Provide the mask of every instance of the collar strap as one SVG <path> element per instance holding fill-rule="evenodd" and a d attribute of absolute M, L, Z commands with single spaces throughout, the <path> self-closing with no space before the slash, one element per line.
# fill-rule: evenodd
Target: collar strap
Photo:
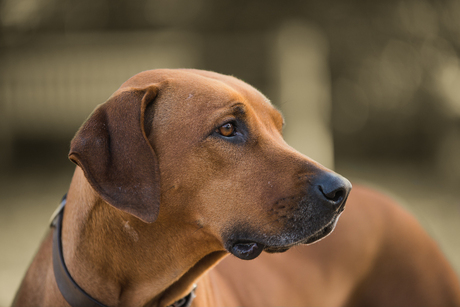
<path fill-rule="evenodd" d="M 50 226 L 55 228 L 53 236 L 53 248 L 52 252 L 53 260 L 53 268 L 56 282 L 61 293 L 67 302 L 73 307 L 78 307 L 82 306 L 89 307 L 106 307 L 106 306 L 90 296 L 76 283 L 70 274 L 65 264 L 63 256 L 61 235 L 63 214 L 66 201 L 66 195 L 64 195 L 60 204 L 52 216 Z M 167 307 L 190 307 L 191 303 L 195 296 L 195 287 L 188 295 Z"/>

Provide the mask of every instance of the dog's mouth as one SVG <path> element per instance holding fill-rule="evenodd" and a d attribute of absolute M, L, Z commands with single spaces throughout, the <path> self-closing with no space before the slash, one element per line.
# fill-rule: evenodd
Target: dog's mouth
<path fill-rule="evenodd" d="M 340 215 L 338 215 L 331 220 L 328 224 L 313 234 L 309 236 L 305 239 L 286 246 L 267 246 L 264 250 L 269 253 L 279 253 L 284 252 L 290 249 L 291 247 L 299 245 L 309 245 L 320 241 L 330 235 L 335 228 Z"/>
<path fill-rule="evenodd" d="M 250 260 L 254 259 L 260 255 L 264 251 L 270 253 L 279 253 L 284 252 L 288 250 L 292 247 L 298 245 L 303 244 L 307 245 L 312 244 L 321 240 L 328 236 L 334 230 L 340 215 L 339 213 L 327 224 L 319 230 L 314 233 L 306 238 L 286 245 L 270 245 L 254 241 L 246 240 L 240 240 L 230 245 L 229 252 L 235 256 L 241 259 L 246 260 Z"/>
<path fill-rule="evenodd" d="M 323 228 L 308 238 L 304 241 L 300 242 L 300 244 L 304 244 L 308 245 L 319 241 L 330 235 L 335 228 L 337 224 L 340 214 L 333 218 L 329 224 L 328 224 Z"/>

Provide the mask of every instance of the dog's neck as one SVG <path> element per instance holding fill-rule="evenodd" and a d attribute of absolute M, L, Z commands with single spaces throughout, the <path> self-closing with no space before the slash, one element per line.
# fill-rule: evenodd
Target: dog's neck
<path fill-rule="evenodd" d="M 147 224 L 128 214 L 112 207 L 103 201 L 94 191 L 86 180 L 81 169 L 77 167 L 68 194 L 66 209 L 64 215 L 62 234 L 64 259 L 73 278 L 92 297 L 109 306 L 120 306 L 167 305 L 188 294 L 199 277 L 226 255 L 215 242 L 191 223 L 176 227 L 180 220 L 172 220 L 160 215 L 157 221 L 151 224 Z"/>

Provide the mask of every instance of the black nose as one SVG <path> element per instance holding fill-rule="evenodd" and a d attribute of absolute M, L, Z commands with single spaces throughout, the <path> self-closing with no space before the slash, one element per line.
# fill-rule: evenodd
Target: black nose
<path fill-rule="evenodd" d="M 326 204 L 331 207 L 334 211 L 338 211 L 343 210 L 344 205 L 350 191 L 352 187 L 351 183 L 345 178 L 337 174 L 333 173 L 326 173 L 317 179 L 317 188 L 319 192 L 319 196 L 322 197 Z"/>

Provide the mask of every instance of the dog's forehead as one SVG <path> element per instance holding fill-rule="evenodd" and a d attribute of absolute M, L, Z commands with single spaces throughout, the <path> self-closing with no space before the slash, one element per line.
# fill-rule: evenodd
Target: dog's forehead
<path fill-rule="evenodd" d="M 257 113 L 278 113 L 269 100 L 261 93 L 256 89 L 248 84 L 234 77 L 220 74 L 214 72 L 191 69 L 156 69 L 142 72 L 132 77 L 123 84 L 119 89 L 130 88 L 144 88 L 154 84 L 159 84 L 164 87 L 174 88 L 174 96 L 189 99 L 199 95 L 203 98 L 207 97 L 210 102 L 223 102 L 231 100 L 250 103 Z"/>

